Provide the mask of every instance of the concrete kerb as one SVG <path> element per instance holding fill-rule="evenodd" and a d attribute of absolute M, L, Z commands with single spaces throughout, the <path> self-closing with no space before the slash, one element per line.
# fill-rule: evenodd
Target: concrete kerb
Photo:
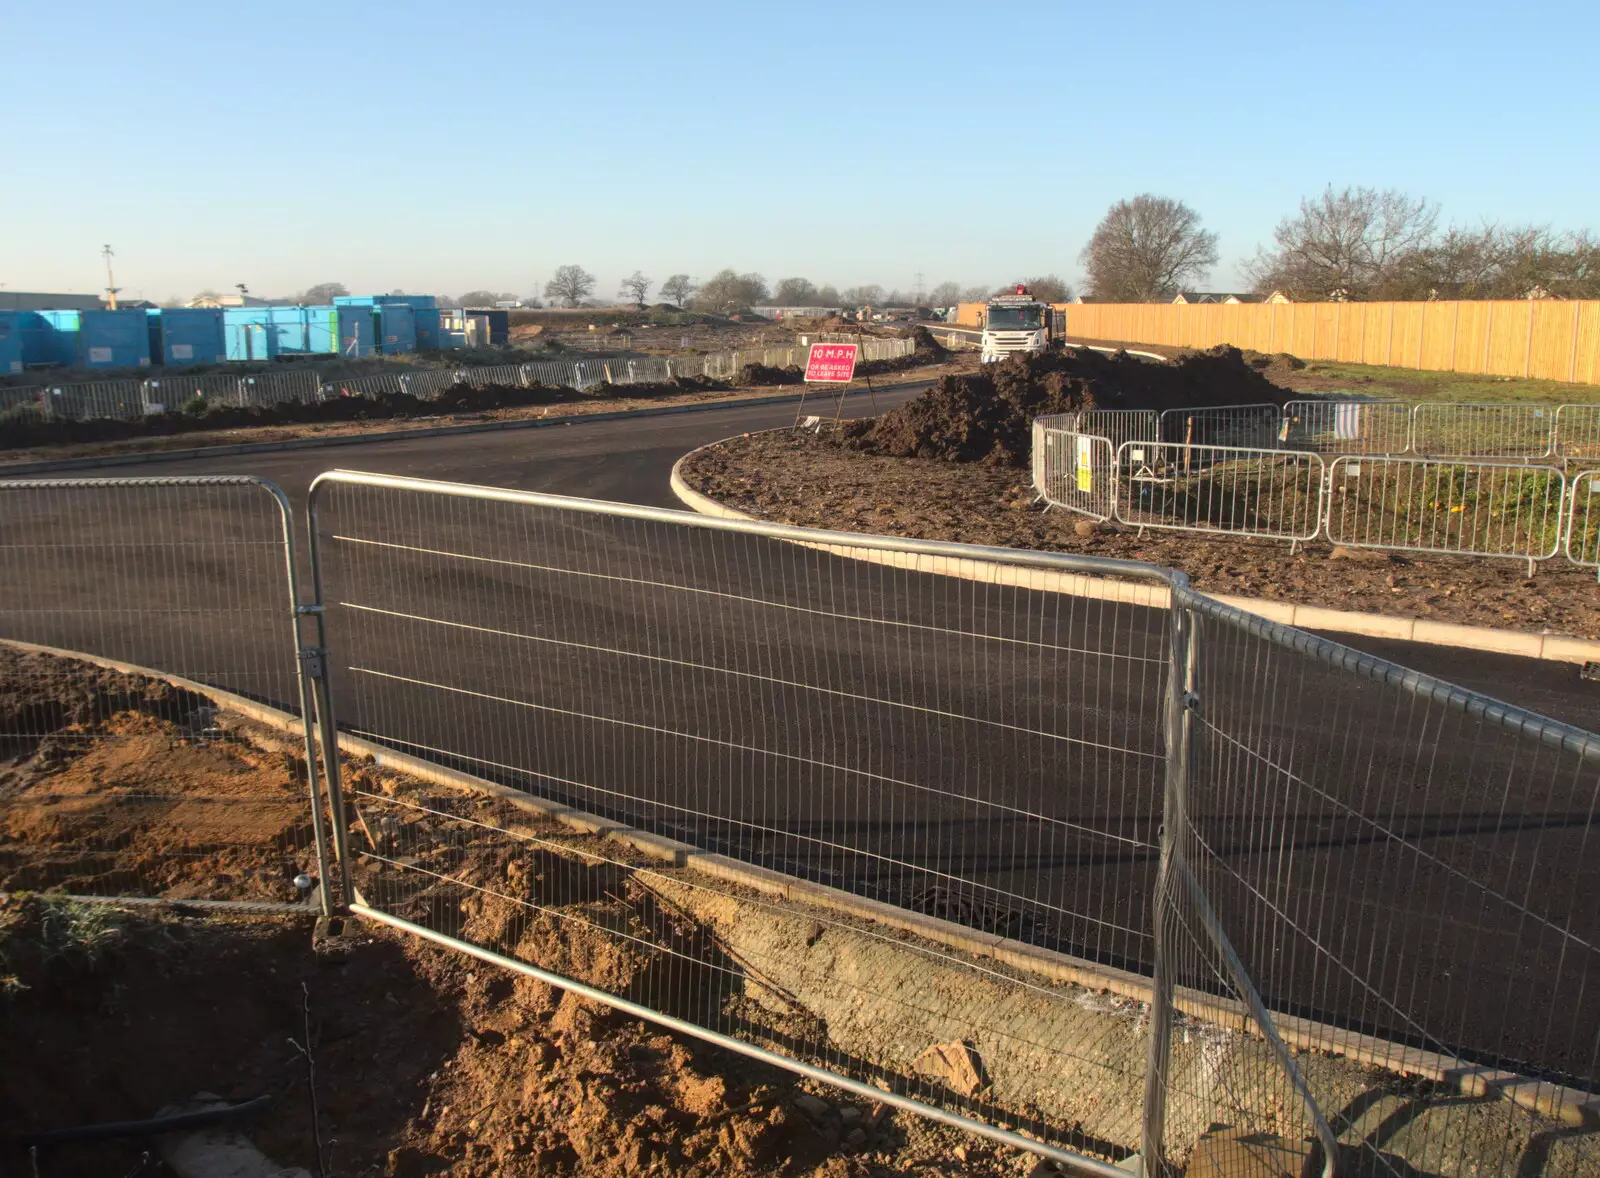
<path fill-rule="evenodd" d="M 1256 598 L 1212 595 L 1214 599 L 1243 611 L 1301 629 L 1416 642 L 1544 660 L 1581 664 L 1600 660 L 1600 641 L 1406 618 Z M 836 555 L 978 581 L 1166 609 L 1171 599 L 1164 587 L 1108 581 L 1102 578 L 1026 569 L 971 560 L 945 561 L 861 548 L 815 545 Z M 712 443 L 683 455 L 672 468 L 670 483 L 676 497 L 695 512 L 722 518 L 753 521 L 756 517 L 718 502 L 689 486 L 680 473 L 683 465 L 697 454 L 722 443 Z"/>
<path fill-rule="evenodd" d="M 994 962 L 1039 979 L 1109 994 L 1148 1006 L 1151 996 L 1149 978 L 873 900 L 717 854 L 427 761 L 360 737 L 340 732 L 338 742 L 341 752 L 415 779 L 504 801 L 535 817 L 559 823 L 578 833 L 608 836 L 666 866 L 685 868 L 772 897 L 912 934 L 940 946 Z M 1296 1050 L 1347 1058 L 1353 1062 L 1446 1085 L 1470 1097 L 1501 1096 L 1527 1110 L 1572 1128 L 1600 1126 L 1600 1096 L 1301 1018 L 1274 1013 L 1274 1023 L 1285 1043 Z M 209 698 L 219 706 L 277 731 L 299 734 L 301 718 L 271 706 L 173 674 L 88 653 L 0 638 L 0 644 L 19 651 L 82 661 L 111 670 L 148 677 Z M 1180 986 L 1173 997 L 1176 1008 L 1189 1017 L 1227 1030 L 1259 1036 L 1244 1003 Z"/>
<path fill-rule="evenodd" d="M 800 393 L 770 395 L 585 414 L 577 414 L 431 427 L 232 444 L 0 464 L 0 479 L 65 471 L 276 452 L 421 439 L 450 436 L 666 416 L 737 407 L 754 407 L 799 403 Z M 876 391 L 891 392 L 928 383 L 919 379 L 880 386 Z M 864 395 L 867 389 L 853 390 L 847 395 Z"/>

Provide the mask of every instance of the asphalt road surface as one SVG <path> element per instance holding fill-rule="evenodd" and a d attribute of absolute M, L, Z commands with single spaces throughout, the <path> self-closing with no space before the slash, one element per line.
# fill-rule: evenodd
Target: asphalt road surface
<path fill-rule="evenodd" d="M 1044 945 L 1136 968 L 1147 964 L 1162 801 L 1167 620 L 1164 613 L 867 565 L 765 539 L 653 522 L 340 485 L 320 500 L 319 533 L 341 725 L 464 768 L 787 871 Z M 1379 1033 L 1591 1079 L 1600 1012 L 1584 990 L 1600 934 L 1600 866 L 1585 848 L 1597 778 L 1592 766 L 1454 710 L 1206 620 L 1199 635 L 1190 802 L 1193 862 L 1270 1003 Z M 239 589 L 240 551 L 270 570 L 271 548 L 246 545 L 228 523 L 238 492 L 222 490 L 183 522 L 227 550 L 117 549 L 154 526 L 150 513 L 124 497 L 64 529 L 59 505 L 10 514 L 2 539 L 73 532 L 77 546 L 26 552 L 0 582 L 6 634 L 162 666 L 277 699 L 285 689 L 272 592 Z M 683 452 L 723 436 L 790 423 L 794 406 L 763 406 L 494 433 L 107 468 L 105 475 L 252 473 L 279 483 L 301 509 L 310 480 L 331 466 L 671 507 L 668 472 Z M 1600 727 L 1600 695 L 1568 666 L 1410 644 L 1360 642 L 1369 651 L 1583 727 Z M 1193 948 L 1182 982 L 1215 985 L 1213 955 Z M 162 584 L 175 570 L 197 600 L 162 612 Z M 92 639 L 73 603 L 112 597 L 129 608 L 91 616 Z M 110 555 L 104 579 L 85 578 L 87 543 Z M 1181 943 L 1195 944 L 1193 913 L 1181 909 L 1170 926 Z M 915 393 L 879 394 L 881 408 Z"/>

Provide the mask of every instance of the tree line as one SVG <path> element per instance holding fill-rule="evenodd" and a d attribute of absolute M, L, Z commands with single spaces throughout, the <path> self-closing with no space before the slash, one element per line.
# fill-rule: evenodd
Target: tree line
<path fill-rule="evenodd" d="M 1600 298 L 1600 240 L 1588 230 L 1560 232 L 1546 226 L 1439 227 L 1439 205 L 1395 190 L 1329 186 L 1323 193 L 1302 200 L 1297 214 L 1283 218 L 1273 232 L 1273 245 L 1260 247 L 1241 269 L 1257 295 L 1279 292 L 1296 301 L 1560 298 Z M 1146 193 L 1112 205 L 1079 255 L 1088 275 L 1088 296 L 1104 302 L 1166 302 L 1205 278 L 1218 259 L 1218 235 L 1202 228 L 1199 215 L 1182 202 Z"/>

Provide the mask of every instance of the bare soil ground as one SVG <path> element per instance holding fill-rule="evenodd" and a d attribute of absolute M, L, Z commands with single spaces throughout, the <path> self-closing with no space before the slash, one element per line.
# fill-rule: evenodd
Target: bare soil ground
<path fill-rule="evenodd" d="M 701 452 L 684 465 L 684 479 L 710 497 L 758 517 L 807 526 L 1136 559 L 1182 569 L 1202 591 L 1501 628 L 1600 638 L 1600 597 L 1593 572 L 1551 560 L 1531 580 L 1522 561 L 1415 557 L 1315 544 L 1291 555 L 1287 542 L 1203 538 L 1192 534 L 1120 531 L 1036 504 L 1026 471 L 1009 466 L 863 453 L 806 430 L 782 430 L 736 438 Z"/>
<path fill-rule="evenodd" d="M 198 918 L 183 898 L 293 893 L 284 873 L 308 865 L 282 848 L 284 803 L 300 786 L 276 736 L 224 713 L 195 717 L 194 697 L 165 685 L 68 660 L 10 654 L 0 672 L 0 859 L 0 1033 L 0 1106 L 7 1110 L 0 1171 L 54 1177 L 166 1173 L 155 1144 L 137 1137 L 44 1147 L 30 1160 L 27 1135 L 94 1123 L 143 1119 L 205 1091 L 234 1102 L 269 1095 L 273 1102 L 245 1126 L 252 1140 L 275 1161 L 329 1175 L 727 1175 L 1024 1174 L 1032 1160 L 870 1103 L 852 1103 L 776 1070 L 585 1002 L 575 995 L 380 928 L 348 921 L 339 935 L 314 941 L 309 917 Z M 646 920 L 647 899 L 610 880 L 603 893 L 554 895 L 585 863 L 551 852 L 530 888 L 545 888 L 543 916 L 511 922 L 508 902 L 455 903 L 466 935 L 493 943 L 496 930 L 526 958 L 615 989 L 634 985 L 651 956 L 631 948 Z M 175 900 L 166 911 L 68 901 L 18 892 L 25 872 L 103 834 L 144 867 L 136 881 L 119 874 L 121 859 L 80 862 L 75 888 L 87 892 L 126 885 Z M 423 800 L 435 810 L 474 803 L 441 799 L 436 787 L 350 765 L 351 790 L 378 810 L 383 797 Z M 477 845 L 445 848 L 460 873 L 511 870 Z M 127 813 L 82 804 L 122 793 L 164 800 L 161 808 Z M 396 902 L 424 912 L 444 903 L 444 888 L 427 884 Z M 636 935 L 619 939 L 602 934 L 607 909 Z M 183 808 L 202 796 L 226 802 L 197 819 Z M 250 801 L 266 802 L 278 820 L 254 821 Z M 383 889 L 382 871 L 365 870 L 362 887 Z M 565 905 L 585 919 L 556 920 Z"/>
<path fill-rule="evenodd" d="M 550 404 L 435 415 L 328 422 L 254 426 L 108 441 L 32 446 L 0 445 L 0 476 L 8 463 L 30 463 L 61 459 L 276 442 L 302 438 L 392 434 L 419 429 L 488 422 L 577 417 L 655 407 L 695 404 L 728 404 L 794 393 L 791 382 L 654 395 L 627 393 L 620 388 L 605 396 L 553 397 Z M 897 384 L 933 380 L 951 369 L 947 364 L 927 364 L 877 378 Z"/>

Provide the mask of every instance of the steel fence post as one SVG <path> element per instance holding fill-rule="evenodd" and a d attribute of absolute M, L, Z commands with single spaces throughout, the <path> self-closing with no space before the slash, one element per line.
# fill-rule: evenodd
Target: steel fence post
<path fill-rule="evenodd" d="M 1144 1176 L 1151 1178 L 1163 1172 L 1163 1138 L 1172 1028 L 1174 988 L 1172 946 L 1168 943 L 1166 917 L 1173 891 L 1177 860 L 1182 856 L 1181 836 L 1185 828 L 1196 669 L 1194 614 L 1179 603 L 1178 586 L 1174 584 L 1169 611 L 1168 685 L 1164 725 L 1166 756 L 1162 823 L 1160 829 L 1160 861 L 1152 905 L 1153 961 L 1152 992 L 1140 1153 Z"/>
<path fill-rule="evenodd" d="M 302 607 L 299 612 L 312 616 L 315 623 L 315 645 L 302 648 L 304 677 L 310 680 L 315 697 L 317 725 L 323 753 L 327 799 L 333 825 L 332 831 L 341 906 L 346 908 L 357 899 L 351 887 L 348 825 L 345 816 L 337 725 L 328 673 L 327 634 L 317 518 L 317 494 L 314 485 L 308 496 L 306 512 L 313 604 Z"/>

